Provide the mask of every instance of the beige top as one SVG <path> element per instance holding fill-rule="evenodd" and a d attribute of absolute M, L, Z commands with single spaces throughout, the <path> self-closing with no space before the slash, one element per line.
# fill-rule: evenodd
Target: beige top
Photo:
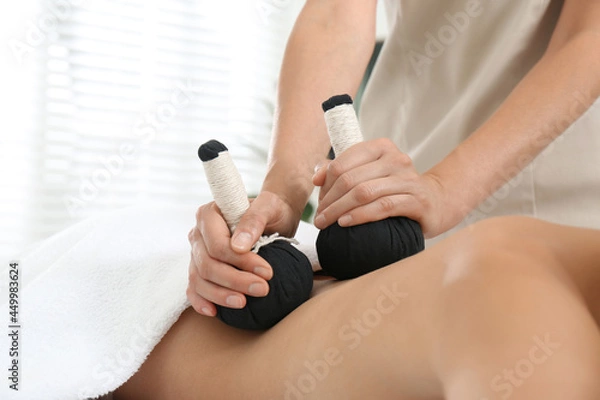
<path fill-rule="evenodd" d="M 367 139 L 388 135 L 401 149 L 410 155 L 419 171 L 423 172 L 439 162 L 491 115 L 542 55 L 554 30 L 563 1 L 537 0 L 387 0 L 390 31 L 374 70 L 361 106 L 361 124 Z M 513 214 L 531 215 L 559 223 L 600 228 L 600 105 L 597 100 L 592 107 L 518 176 L 502 188 L 468 216 L 460 226 L 489 216 Z M 573 111 L 582 110 L 582 93 L 573 92 Z"/>

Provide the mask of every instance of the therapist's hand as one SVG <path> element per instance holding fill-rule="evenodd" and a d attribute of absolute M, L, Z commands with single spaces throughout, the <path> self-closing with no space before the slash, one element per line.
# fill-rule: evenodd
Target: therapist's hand
<path fill-rule="evenodd" d="M 251 204 L 249 209 L 241 219 L 232 238 L 226 223 L 214 202 L 201 206 L 196 213 L 196 225 L 189 233 L 189 241 L 191 245 L 191 259 L 189 267 L 189 280 L 186 294 L 192 306 L 198 313 L 209 316 L 216 316 L 216 304 L 231 308 L 243 308 L 246 303 L 245 294 L 257 297 L 265 296 L 269 289 L 267 281 L 272 277 L 272 270 L 269 264 L 261 257 L 250 251 L 252 246 L 263 233 L 277 232 L 288 237 L 292 237 L 299 222 L 289 206 L 275 194 L 263 191 Z"/>
<path fill-rule="evenodd" d="M 418 174 L 409 156 L 399 150 L 390 139 L 376 139 L 354 145 L 334 160 L 317 166 L 313 180 L 315 186 L 321 186 L 315 224 L 317 228 L 322 229 L 337 221 L 340 226 L 347 227 L 385 219 L 392 216 L 404 216 L 419 222 L 426 238 L 434 237 L 446 230 L 444 222 L 444 188 L 435 176 L 427 174 Z"/>

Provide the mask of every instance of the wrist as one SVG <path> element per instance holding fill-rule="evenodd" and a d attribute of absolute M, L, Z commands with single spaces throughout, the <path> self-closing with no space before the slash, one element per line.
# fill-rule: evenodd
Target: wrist
<path fill-rule="evenodd" d="M 282 165 L 273 162 L 270 166 L 264 181 L 261 191 L 273 193 L 289 206 L 295 218 L 299 221 L 302 214 L 314 187 L 312 183 L 312 175 L 314 167 L 310 168 L 307 166 L 300 167 L 296 166 Z"/>
<path fill-rule="evenodd" d="M 426 238 L 433 238 L 451 229 L 460 223 L 472 209 L 467 201 L 462 198 L 460 193 L 452 192 L 448 187 L 447 181 L 433 171 L 428 171 L 422 175 L 429 181 L 432 193 L 432 201 L 430 205 L 430 209 L 425 211 L 427 214 L 423 219 L 428 219 L 432 222 L 428 224 L 428 228 L 425 233 Z M 431 221 L 432 217 L 435 221 Z"/>

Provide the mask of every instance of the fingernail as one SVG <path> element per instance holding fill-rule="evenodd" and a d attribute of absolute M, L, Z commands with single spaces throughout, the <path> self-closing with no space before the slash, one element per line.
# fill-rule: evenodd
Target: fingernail
<path fill-rule="evenodd" d="M 240 297 L 231 295 L 233 296 L 228 296 L 226 299 L 226 304 L 232 308 L 242 308 L 242 300 Z"/>
<path fill-rule="evenodd" d="M 321 214 L 319 215 L 317 215 L 314 221 L 314 224 L 317 226 L 321 226 L 325 224 L 325 217 Z"/>
<path fill-rule="evenodd" d="M 253 271 L 255 275 L 257 275 L 261 277 L 266 280 L 269 280 L 271 277 L 271 270 L 267 268 L 263 267 L 255 267 Z"/>
<path fill-rule="evenodd" d="M 253 283 L 249 286 L 248 290 L 249 294 L 256 297 L 261 297 L 267 294 L 267 291 L 265 287 L 262 283 Z"/>
<path fill-rule="evenodd" d="M 323 162 L 319 162 L 314 168 L 314 174 L 315 174 L 320 170 L 324 163 Z"/>
<path fill-rule="evenodd" d="M 249 249 L 252 245 L 252 238 L 250 234 L 246 232 L 242 232 L 240 233 L 235 235 L 232 242 L 233 246 L 239 249 L 244 250 Z"/>
<path fill-rule="evenodd" d="M 206 316 L 212 316 L 212 313 L 210 309 L 205 307 L 201 309 L 202 314 Z"/>
<path fill-rule="evenodd" d="M 345 215 L 339 218 L 338 224 L 341 226 L 346 226 L 352 223 L 352 216 L 350 215 Z"/>

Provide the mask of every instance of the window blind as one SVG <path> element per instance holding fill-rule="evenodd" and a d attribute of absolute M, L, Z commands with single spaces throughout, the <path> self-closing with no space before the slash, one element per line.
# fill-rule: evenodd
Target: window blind
<path fill-rule="evenodd" d="M 6 258 L 14 256 L 26 245 L 44 238 L 86 217 L 97 215 L 112 209 L 153 201 L 194 206 L 212 200 L 197 155 L 197 146 L 210 139 L 218 139 L 228 146 L 250 193 L 257 194 L 264 177 L 277 75 L 287 37 L 302 2 L 277 0 L 163 1 L 117 0 L 71 1 L 69 11 L 47 30 L 47 40 L 33 50 L 29 96 L 31 107 L 25 123 L 2 141 L 2 152 L 11 162 L 1 195 L 3 228 L 1 253 Z M 53 2 L 43 2 L 38 17 L 52 15 Z"/>

